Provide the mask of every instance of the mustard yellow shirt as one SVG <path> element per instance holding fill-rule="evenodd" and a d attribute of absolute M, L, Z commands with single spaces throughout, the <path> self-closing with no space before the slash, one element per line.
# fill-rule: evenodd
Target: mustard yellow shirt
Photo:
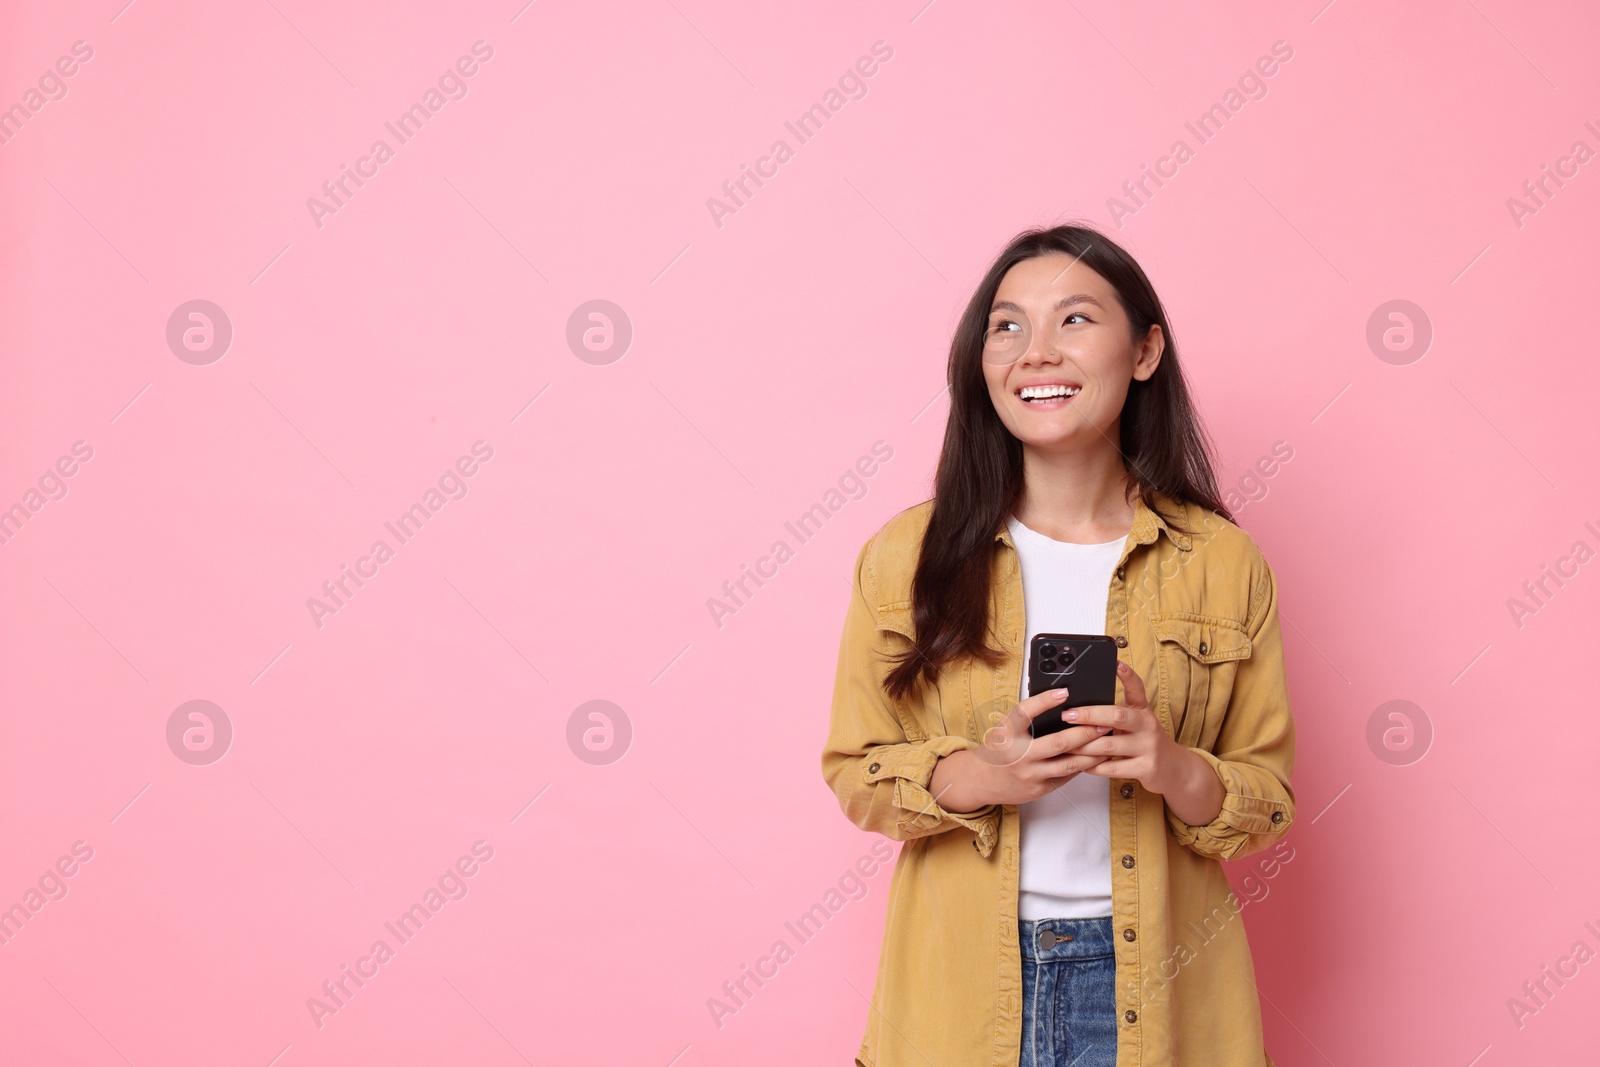
<path fill-rule="evenodd" d="M 1161 497 L 1157 501 L 1190 535 L 1172 527 L 1141 501 L 1110 583 L 1105 630 L 1146 685 L 1152 707 L 1168 734 L 1212 764 L 1225 786 L 1223 809 L 1208 825 L 1188 825 L 1167 810 L 1163 798 L 1130 779 L 1108 779 L 1118 1018 L 1118 1067 L 1272 1067 L 1264 1046 L 1253 966 L 1240 910 L 1219 861 L 1260 851 L 1279 840 L 1295 819 L 1292 771 L 1294 740 L 1273 571 L 1248 533 L 1207 509 Z M 1004 525 L 996 535 L 990 609 L 991 643 L 1007 654 L 997 669 L 967 656 L 942 667 L 935 686 L 894 701 L 883 692 L 884 654 L 911 646 L 911 583 L 933 502 L 928 500 L 892 517 L 861 549 L 843 631 L 822 772 L 846 815 L 857 826 L 903 842 L 891 880 L 877 977 L 857 1062 L 865 1067 L 1016 1067 L 1020 1052 L 1022 979 L 1016 910 L 1019 866 L 1018 807 L 996 804 L 962 815 L 941 809 L 927 788 L 938 757 L 972 747 L 1015 705 L 1025 661 L 1022 581 L 1015 546 Z"/>

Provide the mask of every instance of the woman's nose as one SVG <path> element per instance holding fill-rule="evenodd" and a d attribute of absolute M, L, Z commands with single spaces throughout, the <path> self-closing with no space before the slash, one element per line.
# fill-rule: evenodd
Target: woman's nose
<path fill-rule="evenodd" d="M 1037 331 L 1032 334 L 1027 348 L 1022 358 L 1025 362 L 1032 363 L 1054 362 L 1059 360 L 1059 355 L 1055 349 L 1053 339 L 1043 336 Z"/>

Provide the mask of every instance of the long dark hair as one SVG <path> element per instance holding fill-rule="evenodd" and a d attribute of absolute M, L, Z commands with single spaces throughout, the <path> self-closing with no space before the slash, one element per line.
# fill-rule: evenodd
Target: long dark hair
<path fill-rule="evenodd" d="M 940 665 L 964 655 L 994 666 L 1005 654 L 986 645 L 994 538 L 1023 491 L 1023 448 L 995 410 L 983 373 L 982 348 L 992 304 L 1004 275 L 1018 262 L 1059 252 L 1081 261 L 1111 283 L 1130 322 L 1132 341 L 1142 341 L 1152 324 L 1159 325 L 1166 344 L 1157 369 L 1146 381 L 1132 380 L 1121 415 L 1119 449 L 1129 481 L 1150 509 L 1158 511 L 1157 492 L 1207 508 L 1232 521 L 1217 492 L 1209 440 L 1191 404 L 1176 345 L 1163 305 L 1141 267 L 1120 245 L 1086 224 L 1024 230 L 999 254 L 970 299 L 952 338 L 947 369 L 951 406 L 935 482 L 934 502 L 912 585 L 914 646 L 890 657 L 898 663 L 886 675 L 884 689 L 899 698 L 923 681 L 934 682 Z M 1163 519 L 1180 531 L 1179 518 L 1162 513 Z"/>

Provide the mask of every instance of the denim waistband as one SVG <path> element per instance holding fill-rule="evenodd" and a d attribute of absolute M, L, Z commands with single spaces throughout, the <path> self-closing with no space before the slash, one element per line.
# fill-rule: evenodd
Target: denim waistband
<path fill-rule="evenodd" d="M 1048 962 L 1059 960 L 1114 955 L 1112 917 L 1096 918 L 1019 920 L 1019 938 L 1022 960 L 1027 961 Z"/>

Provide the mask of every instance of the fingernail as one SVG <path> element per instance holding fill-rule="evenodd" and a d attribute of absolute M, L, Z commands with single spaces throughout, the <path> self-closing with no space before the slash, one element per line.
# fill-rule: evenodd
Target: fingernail
<path fill-rule="evenodd" d="M 1067 698 L 1069 692 L 1067 688 L 1059 688 L 1061 689 L 1054 690 L 1052 694 L 1056 700 Z"/>
<path fill-rule="evenodd" d="M 1102 734 L 1110 732 L 1111 728 L 1107 726 L 1099 726 L 1097 728 L 1098 732 Z"/>
<path fill-rule="evenodd" d="M 1069 709 L 1064 712 L 1064 718 L 1069 721 L 1076 721 L 1078 718 L 1078 713 L 1077 709 Z"/>

